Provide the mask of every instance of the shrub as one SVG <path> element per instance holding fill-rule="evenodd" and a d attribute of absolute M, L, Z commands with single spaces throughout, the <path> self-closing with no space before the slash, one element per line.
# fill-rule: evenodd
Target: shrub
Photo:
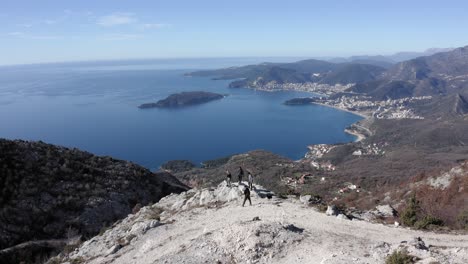
<path fill-rule="evenodd" d="M 85 262 L 85 260 L 81 257 L 76 257 L 78 258 L 74 258 L 70 260 L 70 263 L 73 264 L 80 264 Z"/>
<path fill-rule="evenodd" d="M 423 217 L 423 219 L 417 221 L 414 225 L 415 228 L 418 229 L 425 229 L 431 226 L 441 226 L 443 225 L 443 221 L 433 216 L 427 215 Z"/>
<path fill-rule="evenodd" d="M 416 198 L 414 194 L 409 200 L 407 207 L 403 211 L 400 216 L 401 221 L 404 225 L 418 229 L 426 229 L 432 226 L 441 226 L 444 224 L 442 220 L 431 215 L 425 214 L 422 210 L 420 206 L 420 202 Z"/>
<path fill-rule="evenodd" d="M 405 208 L 401 214 L 400 218 L 403 224 L 407 226 L 414 226 L 417 221 L 418 220 L 417 215 L 420 210 L 419 202 L 417 201 L 415 196 L 414 195 L 409 199 L 407 207 Z"/>
<path fill-rule="evenodd" d="M 143 206 L 139 203 L 138 203 L 133 207 L 132 212 L 132 214 L 135 214 L 139 212 L 142 207 Z"/>
<path fill-rule="evenodd" d="M 318 203 L 317 208 L 320 212 L 325 213 L 327 210 L 328 206 L 325 204 L 319 204 Z"/>
<path fill-rule="evenodd" d="M 390 255 L 388 256 L 385 262 L 385 264 L 410 264 L 415 263 L 415 257 L 414 257 L 410 255 L 405 251 L 395 251 Z"/>
<path fill-rule="evenodd" d="M 68 254 L 72 253 L 75 249 L 79 247 L 79 244 L 69 244 L 65 246 L 62 251 L 63 253 Z"/>
<path fill-rule="evenodd" d="M 161 220 L 160 214 L 164 211 L 162 208 L 158 207 L 153 207 L 155 208 L 150 208 L 152 209 L 148 212 L 147 217 L 149 219 L 151 219 L 159 221 Z"/>
<path fill-rule="evenodd" d="M 108 226 L 105 224 L 104 223 L 100 230 L 98 234 L 100 236 L 102 236 L 109 228 L 110 230 L 110 226 Z"/>
<path fill-rule="evenodd" d="M 464 211 L 460 213 L 457 218 L 458 225 L 459 225 L 461 229 L 465 229 L 468 230 L 468 211 Z"/>
<path fill-rule="evenodd" d="M 300 192 L 299 194 L 295 189 L 288 188 L 287 193 L 287 195 L 293 195 L 298 197 L 300 196 Z"/>

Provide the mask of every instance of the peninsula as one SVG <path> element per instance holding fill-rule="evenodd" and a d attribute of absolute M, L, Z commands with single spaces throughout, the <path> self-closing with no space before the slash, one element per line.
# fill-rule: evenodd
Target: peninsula
<path fill-rule="evenodd" d="M 159 101 L 155 103 L 146 103 L 139 106 L 140 109 L 155 108 L 177 108 L 194 105 L 203 104 L 214 100 L 218 100 L 224 98 L 224 95 L 215 93 L 199 91 L 192 91 L 190 92 L 184 92 L 172 94 L 166 98 Z"/>

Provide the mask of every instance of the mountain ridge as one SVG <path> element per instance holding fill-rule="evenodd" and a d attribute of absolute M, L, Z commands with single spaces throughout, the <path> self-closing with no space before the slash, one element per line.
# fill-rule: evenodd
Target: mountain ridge
<path fill-rule="evenodd" d="M 99 157 L 77 149 L 69 149 L 39 142 L 0 139 L 0 208 L 0 249 L 8 248 L 18 244 L 34 240 L 65 239 L 77 236 L 85 238 L 98 234 L 100 230 L 131 213 L 133 208 L 155 202 L 169 193 L 186 191 L 188 187 L 166 172 L 153 173 L 130 162 L 118 160 L 108 157 Z M 31 244 L 32 248 L 20 247 L 19 251 L 0 251 L 0 263 L 18 263 L 23 260 L 28 261 L 42 257 L 33 254 L 48 254 L 59 249 L 46 247 L 37 249 L 37 245 Z"/>

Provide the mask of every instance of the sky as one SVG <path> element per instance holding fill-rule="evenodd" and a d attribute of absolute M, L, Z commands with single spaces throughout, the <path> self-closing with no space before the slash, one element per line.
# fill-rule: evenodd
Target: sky
<path fill-rule="evenodd" d="M 234 0 L 144 0 L 0 0 L 0 65 L 52 62 L 140 58 L 256 57 L 335 57 L 340 56 L 390 54 L 401 51 L 422 51 L 428 48 L 442 48 L 468 46 L 468 1 L 398 0 L 389 1 L 373 0 L 329 0 L 325 1 L 303 0 Z"/>

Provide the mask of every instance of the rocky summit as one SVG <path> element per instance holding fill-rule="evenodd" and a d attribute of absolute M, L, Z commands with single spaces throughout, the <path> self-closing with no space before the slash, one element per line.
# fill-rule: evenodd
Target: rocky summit
<path fill-rule="evenodd" d="M 468 236 L 449 234 L 438 234 L 406 229 L 393 224 L 389 225 L 376 224 L 339 213 L 328 216 L 310 205 L 310 196 L 280 198 L 256 184 L 251 193 L 252 205 L 242 206 L 244 187 L 248 183 L 244 182 L 239 186 L 237 182 L 230 187 L 223 182 L 214 188 L 196 189 L 168 196 L 151 206 L 144 207 L 139 211 L 116 223 L 104 233 L 94 237 L 68 253 L 63 253 L 49 261 L 49 263 L 197 263 L 383 263 L 393 251 L 403 251 L 407 252 L 423 263 L 468 263 Z M 390 206 L 380 206 L 372 213 L 380 218 L 393 217 L 394 212 Z"/>
<path fill-rule="evenodd" d="M 153 173 L 133 163 L 114 159 L 110 157 L 99 157 L 83 151 L 54 146 L 40 142 L 0 140 L 0 263 L 37 262 L 52 253 L 61 251 L 71 240 L 76 241 L 94 236 L 115 222 L 142 206 L 157 202 L 163 197 L 172 193 L 180 193 L 188 188 L 168 173 Z"/>

